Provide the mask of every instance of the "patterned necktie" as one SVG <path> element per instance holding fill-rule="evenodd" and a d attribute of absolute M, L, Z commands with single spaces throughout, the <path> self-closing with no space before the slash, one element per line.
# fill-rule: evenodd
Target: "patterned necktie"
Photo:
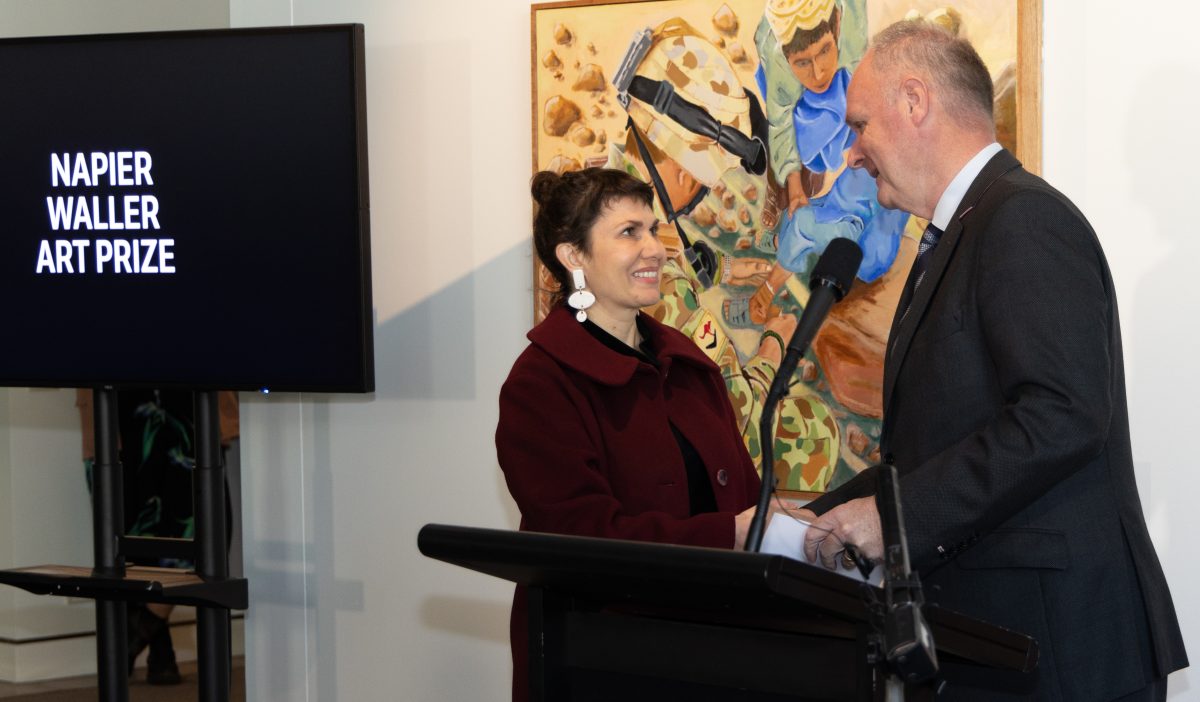
<path fill-rule="evenodd" d="M 917 255 L 909 279 L 909 285 L 905 289 L 902 296 L 902 306 L 904 310 L 901 322 L 906 318 L 911 308 L 914 295 L 924 278 L 934 250 L 943 232 L 930 222 L 925 229 L 919 244 Z"/>

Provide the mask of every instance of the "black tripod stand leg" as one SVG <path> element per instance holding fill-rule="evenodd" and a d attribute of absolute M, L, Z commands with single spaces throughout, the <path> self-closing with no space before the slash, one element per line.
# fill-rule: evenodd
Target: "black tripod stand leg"
<path fill-rule="evenodd" d="M 124 530 L 123 479 L 118 452 L 117 396 L 114 389 L 96 388 L 94 392 L 93 413 L 95 444 L 95 459 L 93 467 L 93 497 L 94 575 L 100 577 L 124 577 L 124 557 L 120 553 L 120 538 Z M 103 702 L 124 702 L 128 701 L 127 606 L 123 601 L 99 600 L 95 604 L 97 640 L 97 676 L 99 699 Z"/>
<path fill-rule="evenodd" d="M 196 463 L 194 475 L 195 531 L 197 558 L 197 574 L 206 579 L 220 580 L 228 577 L 228 562 L 224 484 L 225 480 L 222 456 L 217 392 L 203 391 L 195 393 L 196 441 Z M 231 690 L 231 626 L 229 609 L 217 607 L 197 607 L 199 694 L 200 702 L 228 702 Z"/>

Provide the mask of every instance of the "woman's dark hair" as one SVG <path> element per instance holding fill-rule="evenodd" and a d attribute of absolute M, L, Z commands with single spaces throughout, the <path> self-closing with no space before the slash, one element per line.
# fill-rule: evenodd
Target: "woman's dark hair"
<path fill-rule="evenodd" d="M 557 290 L 549 290 L 556 305 L 564 299 L 572 287 L 569 273 L 558 259 L 556 249 L 559 244 L 568 243 L 584 253 L 590 253 L 589 232 L 605 207 L 615 200 L 628 198 L 653 206 L 653 190 L 651 186 L 622 170 L 599 168 L 588 168 L 559 174 L 549 171 L 539 171 L 531 179 L 531 193 L 535 203 L 533 222 L 533 237 L 538 258 L 557 282 Z"/>

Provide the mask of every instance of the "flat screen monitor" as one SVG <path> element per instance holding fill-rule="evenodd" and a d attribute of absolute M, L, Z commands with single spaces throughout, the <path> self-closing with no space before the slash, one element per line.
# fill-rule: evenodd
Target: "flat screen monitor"
<path fill-rule="evenodd" d="M 0 301 L 4 343 L 0 358 L 0 385 L 70 387 L 167 387 L 204 389 L 364 392 L 374 388 L 363 35 L 362 25 L 326 26 L 0 39 Z"/>

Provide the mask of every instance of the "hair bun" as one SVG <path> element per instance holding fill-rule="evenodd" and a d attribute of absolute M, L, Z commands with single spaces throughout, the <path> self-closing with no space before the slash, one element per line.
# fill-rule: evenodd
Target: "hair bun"
<path fill-rule="evenodd" d="M 532 197 L 540 206 L 550 199 L 562 180 L 561 176 L 551 171 L 540 171 L 533 176 L 530 187 Z"/>

